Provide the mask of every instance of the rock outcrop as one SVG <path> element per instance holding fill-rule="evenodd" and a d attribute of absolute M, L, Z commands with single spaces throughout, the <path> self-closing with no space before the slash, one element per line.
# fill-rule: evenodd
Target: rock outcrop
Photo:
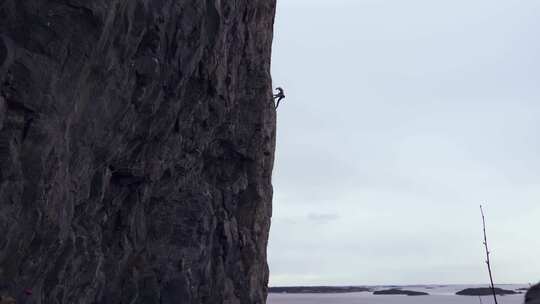
<path fill-rule="evenodd" d="M 271 213 L 271 175 L 274 153 L 275 124 L 270 73 L 270 62 L 275 0 L 1 0 L 0 5 L 0 295 L 16 297 L 17 303 L 68 304 L 161 303 L 261 304 L 265 302 L 267 281 L 266 247 Z"/>
<path fill-rule="evenodd" d="M 416 291 L 397 289 L 391 289 L 374 291 L 373 294 L 376 295 L 398 295 L 417 296 L 424 296 L 429 295 L 429 293 Z"/>
<path fill-rule="evenodd" d="M 493 295 L 493 290 L 491 290 L 491 287 L 482 287 L 478 288 L 467 288 L 456 292 L 456 295 L 461 296 L 488 296 Z M 494 289 L 496 295 L 502 295 L 500 296 L 516 294 L 517 292 L 513 290 L 508 290 L 500 288 L 495 287 Z"/>
<path fill-rule="evenodd" d="M 537 284 L 529 289 L 525 296 L 525 304 L 540 304 L 540 284 Z"/>
<path fill-rule="evenodd" d="M 482 287 L 480 288 L 468 288 L 457 292 L 456 295 L 469 296 L 486 296 L 493 295 L 493 290 L 489 287 Z M 495 294 L 498 295 L 512 295 L 517 293 L 516 291 L 512 290 L 507 290 L 499 288 L 494 288 Z"/>

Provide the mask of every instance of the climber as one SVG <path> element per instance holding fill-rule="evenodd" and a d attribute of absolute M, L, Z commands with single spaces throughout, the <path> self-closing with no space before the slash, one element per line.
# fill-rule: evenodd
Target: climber
<path fill-rule="evenodd" d="M 278 87 L 275 89 L 279 92 L 277 94 L 273 95 L 273 98 L 278 100 L 277 101 L 275 107 L 276 111 L 278 107 L 281 100 L 283 100 L 285 97 L 284 90 L 280 87 Z"/>

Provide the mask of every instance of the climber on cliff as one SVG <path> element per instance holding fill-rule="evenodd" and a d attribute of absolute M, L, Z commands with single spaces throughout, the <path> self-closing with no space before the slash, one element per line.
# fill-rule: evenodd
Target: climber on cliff
<path fill-rule="evenodd" d="M 285 97 L 284 91 L 283 88 L 279 87 L 278 87 L 275 89 L 279 92 L 277 94 L 273 95 L 273 98 L 278 100 L 277 101 L 275 107 L 276 111 L 280 103 L 280 101 L 284 99 Z"/>

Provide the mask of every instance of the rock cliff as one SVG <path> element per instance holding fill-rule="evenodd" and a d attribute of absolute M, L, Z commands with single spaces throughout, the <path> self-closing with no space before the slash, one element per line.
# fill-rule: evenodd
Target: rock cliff
<path fill-rule="evenodd" d="M 525 296 L 525 304 L 540 304 L 540 284 L 537 284 L 529 289 Z"/>
<path fill-rule="evenodd" d="M 0 295 L 16 297 L 18 303 L 111 303 L 192 303 L 261 304 L 265 302 L 267 281 L 266 247 L 271 213 L 271 175 L 274 154 L 275 116 L 271 95 L 270 60 L 275 0 L 1 0 L 0 5 Z"/>

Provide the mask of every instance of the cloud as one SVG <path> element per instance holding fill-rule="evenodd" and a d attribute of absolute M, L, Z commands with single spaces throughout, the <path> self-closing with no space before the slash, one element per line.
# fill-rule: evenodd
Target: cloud
<path fill-rule="evenodd" d="M 321 223 L 326 223 L 339 220 L 340 218 L 341 217 L 337 214 L 333 213 L 309 213 L 307 217 L 309 221 Z"/>

